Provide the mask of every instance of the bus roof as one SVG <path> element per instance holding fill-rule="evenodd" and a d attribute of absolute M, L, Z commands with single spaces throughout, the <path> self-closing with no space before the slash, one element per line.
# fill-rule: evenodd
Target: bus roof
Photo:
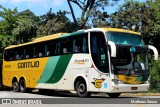
<path fill-rule="evenodd" d="M 18 47 L 27 45 L 36 43 L 45 41 L 49 40 L 53 40 L 54 39 L 66 37 L 76 35 L 85 33 L 84 32 L 84 30 L 81 30 L 76 32 L 70 33 L 59 33 L 55 34 L 42 37 L 36 39 L 30 42 L 25 43 L 16 45 L 12 45 L 8 47 L 4 48 L 7 49 Z"/>
<path fill-rule="evenodd" d="M 124 29 L 112 28 L 104 28 L 104 31 L 107 32 L 111 31 L 112 32 L 120 32 L 129 33 L 133 34 L 140 35 L 140 33 L 129 30 Z"/>
<path fill-rule="evenodd" d="M 112 28 L 94 28 L 90 29 L 84 31 L 86 32 L 98 31 L 107 32 L 120 32 L 133 34 L 140 35 L 140 33 L 129 30 L 124 29 Z"/>
<path fill-rule="evenodd" d="M 39 42 L 48 41 L 46 40 L 51 40 L 55 39 L 60 38 L 71 36 L 72 36 L 85 33 L 85 32 L 96 31 L 111 32 L 109 31 L 116 32 L 121 32 L 135 34 L 140 35 L 140 33 L 128 30 L 115 28 L 91 28 L 93 29 L 81 30 L 76 31 L 78 32 L 68 33 L 59 33 L 55 34 L 42 37 L 36 39 L 31 42 L 29 42 L 22 44 L 16 45 L 12 45 L 8 47 L 4 48 L 7 49 L 18 47 L 27 45 L 32 44 Z"/>

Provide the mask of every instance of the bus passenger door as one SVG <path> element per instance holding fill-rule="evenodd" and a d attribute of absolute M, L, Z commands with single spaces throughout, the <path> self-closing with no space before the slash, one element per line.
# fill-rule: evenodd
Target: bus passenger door
<path fill-rule="evenodd" d="M 90 42 L 91 52 L 92 60 L 94 64 L 95 69 L 94 70 L 94 76 L 97 76 L 94 78 L 96 78 L 94 82 L 96 88 L 100 90 L 98 91 L 100 91 L 104 90 L 103 91 L 107 90 L 109 82 L 109 58 L 108 51 L 104 35 L 102 32 L 91 32 L 90 35 Z"/>

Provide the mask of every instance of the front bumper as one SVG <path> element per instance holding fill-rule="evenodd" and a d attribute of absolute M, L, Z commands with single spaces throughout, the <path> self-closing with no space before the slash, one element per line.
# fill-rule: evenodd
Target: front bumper
<path fill-rule="evenodd" d="M 111 86 L 111 88 L 110 93 L 121 92 L 121 93 L 124 92 L 143 92 L 148 91 L 149 88 L 149 84 L 135 84 L 137 85 L 133 84 L 135 85 L 127 84 L 117 84 L 119 85 L 115 85 Z"/>

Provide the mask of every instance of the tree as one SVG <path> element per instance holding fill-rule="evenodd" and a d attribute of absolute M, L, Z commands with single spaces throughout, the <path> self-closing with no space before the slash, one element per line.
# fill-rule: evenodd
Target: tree
<path fill-rule="evenodd" d="M 73 23 L 71 22 L 70 21 L 66 16 L 67 12 L 65 11 L 60 11 L 55 14 L 56 13 L 52 13 L 52 9 L 50 9 L 49 12 L 48 11 L 45 15 L 41 16 L 41 19 L 39 28 L 37 32 L 38 34 L 36 35 L 40 36 L 49 35 L 56 33 L 65 32 L 73 32 L 75 30 L 73 26 Z"/>
<path fill-rule="evenodd" d="M 34 15 L 35 14 L 30 11 L 30 10 L 27 10 L 23 11 L 17 14 L 17 16 L 16 27 L 12 30 L 12 34 L 13 34 L 17 43 L 16 44 L 27 42 L 31 40 L 32 38 L 36 37 L 36 31 L 37 33 L 39 19 L 38 17 Z"/>
<path fill-rule="evenodd" d="M 160 59 L 157 60 L 159 61 L 151 61 L 150 71 L 151 75 L 150 80 L 150 90 L 148 91 L 155 92 L 160 92 Z"/>
<path fill-rule="evenodd" d="M 14 27 L 15 29 L 15 23 L 17 19 L 16 16 L 17 12 L 17 8 L 13 9 L 14 10 L 4 8 L 4 7 L 0 5 L 0 9 L 1 9 L 0 13 L 0 17 L 3 19 L 0 21 L 0 34 L 8 35 L 12 35 L 12 31 Z"/>
<path fill-rule="evenodd" d="M 107 26 L 108 22 L 107 24 L 106 18 L 110 17 L 109 16 L 107 12 L 105 10 L 107 6 L 112 5 L 113 5 L 113 3 L 109 3 L 109 0 L 67 0 L 69 6 L 71 11 L 72 15 L 75 25 L 75 26 L 77 29 L 81 29 L 85 28 L 90 21 L 92 22 L 91 26 L 95 27 L 100 26 Z M 71 3 L 73 3 L 77 5 L 81 10 L 82 11 L 81 16 L 78 20 L 75 18 L 75 14 Z M 111 0 L 115 2 L 120 1 L 118 0 Z"/>
<path fill-rule="evenodd" d="M 160 4 L 159 0 L 152 1 L 148 2 L 139 2 L 131 0 L 130 1 L 125 3 L 125 4 L 120 7 L 118 11 L 114 13 L 110 16 L 112 24 L 111 22 L 111 27 L 122 28 L 128 29 L 136 31 L 141 32 L 142 36 L 143 36 L 146 43 L 147 44 L 152 44 L 158 48 L 156 49 L 160 49 L 160 40 L 159 42 L 160 36 L 160 16 Z"/>

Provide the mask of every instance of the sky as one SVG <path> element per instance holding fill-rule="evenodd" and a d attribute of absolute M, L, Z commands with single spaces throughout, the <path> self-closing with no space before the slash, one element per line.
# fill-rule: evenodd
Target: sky
<path fill-rule="evenodd" d="M 51 8 L 52 8 L 52 12 L 58 12 L 60 10 L 64 10 L 70 12 L 69 6 L 68 5 L 67 0 L 0 0 L 0 5 L 1 5 L 6 8 L 9 9 L 7 8 L 14 9 L 16 6 L 18 10 L 18 12 L 19 12 L 23 11 L 27 9 L 31 10 L 31 11 L 36 14 L 35 15 L 39 16 L 44 14 L 48 12 L 50 9 Z M 114 12 L 118 9 L 118 5 L 122 5 L 124 2 L 124 0 L 120 0 L 120 2 L 118 2 L 115 6 L 111 6 L 107 8 L 107 11 L 109 14 Z M 76 18 L 80 17 L 80 13 L 81 13 L 80 9 L 77 7 L 79 6 L 73 5 L 74 10 Z M 72 20 L 71 14 L 66 16 L 68 17 L 68 18 Z M 143 1 L 145 0 L 141 0 L 139 1 Z"/>

